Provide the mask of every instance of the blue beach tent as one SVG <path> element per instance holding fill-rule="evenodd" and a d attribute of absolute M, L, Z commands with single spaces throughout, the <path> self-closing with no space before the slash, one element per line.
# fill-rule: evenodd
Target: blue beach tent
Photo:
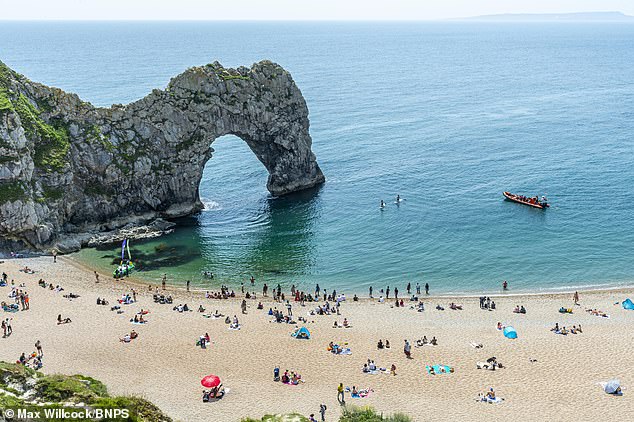
<path fill-rule="evenodd" d="M 634 302 L 631 302 L 633 301 L 629 298 L 622 302 L 622 304 L 623 308 L 627 310 L 634 310 Z"/>
<path fill-rule="evenodd" d="M 300 328 L 292 334 L 292 338 L 293 337 L 297 339 L 310 339 L 310 333 L 308 329 L 304 327 L 302 327 Z"/>
<path fill-rule="evenodd" d="M 506 328 L 505 326 L 503 333 L 506 338 L 515 339 L 517 338 L 517 333 L 515 329 L 511 326 L 507 326 Z"/>

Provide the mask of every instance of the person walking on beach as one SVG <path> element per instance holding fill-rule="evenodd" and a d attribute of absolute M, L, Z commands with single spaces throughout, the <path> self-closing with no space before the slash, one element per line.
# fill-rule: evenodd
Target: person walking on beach
<path fill-rule="evenodd" d="M 421 290 L 420 285 L 417 281 L 416 287 L 416 291 L 417 295 L 420 295 L 421 294 Z"/>
<path fill-rule="evenodd" d="M 406 288 L 407 292 L 408 296 L 410 293 L 411 288 L 411 284 L 409 281 Z"/>
<path fill-rule="evenodd" d="M 246 314 L 247 306 L 246 300 L 244 298 L 241 304 L 241 309 L 243 314 Z"/>
<path fill-rule="evenodd" d="M 286 302 L 287 312 L 288 310 L 288 316 L 292 316 L 292 306 L 289 301 L 288 299 Z"/>
<path fill-rule="evenodd" d="M 395 287 L 394 292 L 395 297 L 398 301 L 398 289 L 399 288 Z"/>
<path fill-rule="evenodd" d="M 12 334 L 12 329 L 11 322 L 12 318 L 6 318 L 4 323 L 5 325 L 5 337 L 6 337 Z"/>
<path fill-rule="evenodd" d="M 55 249 L 52 251 L 53 261 L 55 264 L 57 261 L 57 252 Z"/>
<path fill-rule="evenodd" d="M 373 288 L 371 285 L 369 288 L 369 297 L 372 298 L 373 298 Z"/>
<path fill-rule="evenodd" d="M 321 404 L 320 406 L 320 410 L 319 410 L 321 417 L 321 421 L 324 422 L 325 422 L 325 415 L 327 408 L 325 404 Z"/>
<path fill-rule="evenodd" d="M 405 356 L 409 359 L 411 359 L 411 346 L 407 339 L 404 342 L 404 352 Z"/>
<path fill-rule="evenodd" d="M 95 283 L 99 283 L 99 275 L 96 270 L 95 272 L 94 270 L 95 280 L 96 280 Z"/>
<path fill-rule="evenodd" d="M 425 287 L 426 295 L 429 295 L 429 284 L 427 283 L 426 282 Z"/>
<path fill-rule="evenodd" d="M 41 344 L 40 340 L 37 340 L 35 344 L 35 347 L 37 351 L 38 356 L 41 357 L 43 356 L 43 353 Z"/>
<path fill-rule="evenodd" d="M 573 300 L 575 305 L 579 305 L 579 295 L 577 291 L 576 290 L 573 296 Z"/>
<path fill-rule="evenodd" d="M 337 397 L 339 402 L 341 405 L 345 404 L 344 389 L 343 383 L 340 383 L 337 389 L 338 393 Z"/>

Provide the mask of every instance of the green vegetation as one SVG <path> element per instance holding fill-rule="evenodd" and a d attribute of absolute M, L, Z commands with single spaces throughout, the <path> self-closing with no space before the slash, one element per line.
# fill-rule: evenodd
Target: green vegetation
<path fill-rule="evenodd" d="M 260 419 L 256 419 L 248 418 L 242 419 L 242 422 L 307 422 L 308 418 L 298 414 L 294 413 L 293 414 L 279 415 L 265 415 Z"/>
<path fill-rule="evenodd" d="M 0 184 L 0 203 L 16 201 L 25 197 L 25 191 L 24 187 L 21 183 L 17 182 L 10 182 L 6 183 Z"/>
<path fill-rule="evenodd" d="M 62 198 L 64 194 L 64 190 L 61 188 L 57 188 L 48 186 L 44 186 L 43 189 L 43 199 L 50 200 L 57 200 Z"/>
<path fill-rule="evenodd" d="M 345 407 L 341 416 L 338 422 L 411 422 L 411 418 L 403 414 L 397 413 L 391 416 L 383 416 L 382 414 L 378 414 L 372 407 L 353 407 Z"/>
<path fill-rule="evenodd" d="M 9 97 L 9 93 L 8 93 L 7 89 L 0 87 L 0 113 L 4 112 L 13 111 L 13 105 Z"/>
<path fill-rule="evenodd" d="M 372 407 L 363 407 L 347 406 L 349 407 L 344 407 L 339 422 L 411 422 L 411 418 L 403 414 L 397 413 L 391 416 L 384 416 L 378 413 Z M 265 415 L 261 419 L 245 418 L 240 422 L 303 422 L 307 421 L 307 418 L 298 414 L 294 413 L 293 414 L 281 415 Z"/>
<path fill-rule="evenodd" d="M 2 155 L 1 157 L 0 155 L 0 165 L 2 164 L 19 161 L 17 157 L 6 156 Z"/>
<path fill-rule="evenodd" d="M 87 195 L 94 196 L 98 196 L 102 195 L 105 196 L 109 196 L 113 194 L 112 190 L 98 182 L 94 181 L 90 181 L 85 184 L 84 191 Z"/>
<path fill-rule="evenodd" d="M 43 410 L 37 403 L 53 403 L 46 408 L 59 408 L 64 403 L 82 403 L 90 408 L 119 409 L 124 408 L 130 410 L 130 416 L 126 419 L 120 418 L 116 421 L 143 422 L 172 422 L 163 412 L 153 404 L 142 398 L 124 396 L 110 397 L 104 384 L 99 381 L 89 377 L 78 375 L 69 376 L 63 375 L 44 375 L 22 365 L 0 362 L 0 408 L 15 408 L 19 407 L 37 410 Z M 21 394 L 17 390 L 7 387 L 9 383 L 19 385 L 27 389 L 34 389 L 25 394 Z M 53 421 L 54 419 L 41 418 L 42 421 Z M 100 421 L 114 421 L 114 419 L 100 419 Z"/>
<path fill-rule="evenodd" d="M 66 164 L 66 159 L 70 146 L 69 137 L 67 128 L 59 124 L 55 126 L 45 123 L 40 117 L 40 111 L 34 107 L 32 103 L 21 93 L 18 98 L 14 103 L 15 109 L 20 117 L 23 126 L 28 137 L 33 138 L 40 138 L 35 144 L 34 162 L 36 166 L 47 171 L 62 171 Z"/>

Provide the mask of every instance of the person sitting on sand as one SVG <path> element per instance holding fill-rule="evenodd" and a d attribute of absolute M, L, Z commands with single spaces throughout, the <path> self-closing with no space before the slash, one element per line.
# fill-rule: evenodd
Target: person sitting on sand
<path fill-rule="evenodd" d="M 138 337 L 138 333 L 134 330 L 133 329 L 130 333 L 130 338 L 132 339 L 136 339 Z"/>
<path fill-rule="evenodd" d="M 257 306 L 258 311 L 259 310 L 262 310 L 263 309 L 263 305 L 262 302 L 259 302 Z"/>
<path fill-rule="evenodd" d="M 565 325 L 561 330 L 560 333 L 564 335 L 566 335 L 570 332 L 566 329 Z"/>
<path fill-rule="evenodd" d="M 288 374 L 288 370 L 286 370 L 282 376 L 281 378 L 281 382 L 285 384 L 288 384 L 290 379 Z"/>
<path fill-rule="evenodd" d="M 561 331 L 560 330 L 558 323 L 556 323 L 554 327 L 550 329 L 550 331 L 557 332 Z"/>
<path fill-rule="evenodd" d="M 430 343 L 431 345 L 436 346 L 437 344 L 437 340 L 435 336 L 431 339 Z"/>
<path fill-rule="evenodd" d="M 64 324 L 72 322 L 70 318 L 68 318 L 62 319 L 61 314 L 59 314 L 57 320 L 57 324 Z"/>
<path fill-rule="evenodd" d="M 389 340 L 386 339 L 385 344 L 385 348 L 388 349 L 390 348 L 390 345 Z"/>
<path fill-rule="evenodd" d="M 340 327 L 337 321 L 335 321 L 333 325 L 333 328 L 340 328 Z"/>
<path fill-rule="evenodd" d="M 504 329 L 504 325 L 500 322 L 498 322 L 497 325 L 497 330 L 502 330 Z"/>
<path fill-rule="evenodd" d="M 198 310 L 198 312 L 203 313 L 205 312 L 205 309 L 202 304 L 200 304 Z"/>
<path fill-rule="evenodd" d="M 381 339 L 380 339 L 377 344 L 377 349 L 383 349 L 384 347 L 384 345 Z"/>
<path fill-rule="evenodd" d="M 494 391 L 493 388 L 490 388 L 489 392 L 487 392 L 486 397 L 491 400 L 495 400 L 496 396 Z"/>
<path fill-rule="evenodd" d="M 344 328 L 348 328 L 350 327 L 348 322 L 347 318 L 344 318 L 343 322 L 343 326 Z"/>
<path fill-rule="evenodd" d="M 363 373 L 369 373 L 370 371 L 369 367 L 368 369 L 368 364 L 364 364 L 362 370 Z"/>
<path fill-rule="evenodd" d="M 390 369 L 390 373 L 394 376 L 396 376 L 396 365 L 394 364 L 392 364 Z"/>
<path fill-rule="evenodd" d="M 120 338 L 120 342 L 130 343 L 129 342 L 131 341 L 131 337 L 130 334 L 126 333 L 123 338 Z"/>

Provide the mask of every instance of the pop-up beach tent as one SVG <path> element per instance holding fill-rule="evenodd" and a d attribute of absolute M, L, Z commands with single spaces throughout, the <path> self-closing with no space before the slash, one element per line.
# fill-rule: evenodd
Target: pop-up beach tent
<path fill-rule="evenodd" d="M 310 334 L 309 330 L 305 327 L 302 327 L 300 328 L 291 335 L 297 339 L 310 339 Z"/>
<path fill-rule="evenodd" d="M 517 338 L 517 333 L 515 329 L 511 326 L 508 326 L 504 328 L 503 333 L 506 338 L 515 339 Z"/>
<path fill-rule="evenodd" d="M 633 301 L 629 298 L 622 302 L 622 304 L 623 308 L 629 310 L 634 310 L 634 302 L 631 302 Z"/>

